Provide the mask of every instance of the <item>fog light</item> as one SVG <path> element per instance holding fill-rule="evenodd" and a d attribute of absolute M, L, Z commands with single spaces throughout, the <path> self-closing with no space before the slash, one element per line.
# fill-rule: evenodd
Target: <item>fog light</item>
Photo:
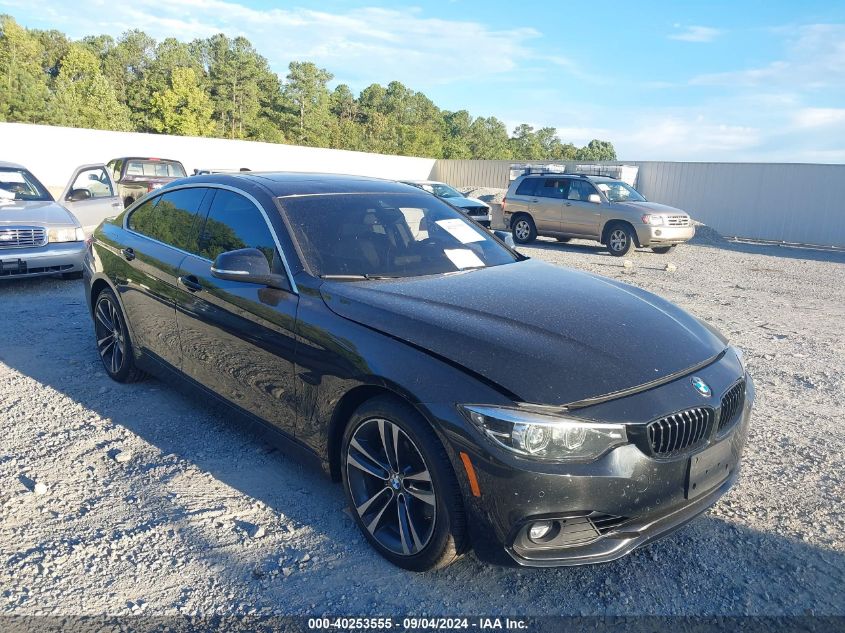
<path fill-rule="evenodd" d="M 543 538 L 548 534 L 552 527 L 552 521 L 537 521 L 532 524 L 529 529 L 529 538 L 535 541 Z"/>
<path fill-rule="evenodd" d="M 662 231 L 659 229 L 658 229 L 654 232 L 656 236 L 660 236 L 662 235 Z"/>

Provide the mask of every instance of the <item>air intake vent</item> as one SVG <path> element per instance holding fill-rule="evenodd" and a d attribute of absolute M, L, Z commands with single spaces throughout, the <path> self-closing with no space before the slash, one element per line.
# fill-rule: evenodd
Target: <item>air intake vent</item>
<path fill-rule="evenodd" d="M 719 425 L 720 432 L 732 426 L 739 418 L 744 405 L 745 391 L 745 381 L 743 379 L 735 385 L 722 397 L 721 402 Z"/>
<path fill-rule="evenodd" d="M 648 425 L 648 439 L 654 454 L 663 457 L 670 457 L 684 453 L 696 447 L 705 441 L 715 415 L 713 409 L 706 407 L 698 407 L 676 413 L 657 420 Z"/>

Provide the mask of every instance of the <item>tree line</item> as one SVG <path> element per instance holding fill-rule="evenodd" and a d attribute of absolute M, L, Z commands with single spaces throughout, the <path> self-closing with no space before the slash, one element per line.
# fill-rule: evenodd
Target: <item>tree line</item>
<path fill-rule="evenodd" d="M 345 83 L 330 89 L 333 74 L 309 61 L 290 61 L 287 76 L 280 78 L 246 38 L 219 34 L 187 43 L 171 38 L 158 42 L 140 30 L 130 30 L 117 39 L 107 35 L 89 36 L 75 42 L 58 30 L 25 29 L 7 14 L 0 16 L 0 121 L 33 123 L 112 130 L 229 138 L 434 158 L 542 160 L 616 160 L 612 143 L 595 139 L 582 148 L 560 140 L 555 128 L 520 125 L 509 134 L 505 123 L 494 117 L 473 117 L 467 110 L 443 111 L 421 92 L 413 91 L 398 81 L 368 86 L 357 95 Z"/>

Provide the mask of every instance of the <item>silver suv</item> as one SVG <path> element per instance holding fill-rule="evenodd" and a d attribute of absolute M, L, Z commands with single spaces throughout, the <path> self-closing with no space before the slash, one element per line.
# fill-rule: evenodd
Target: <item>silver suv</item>
<path fill-rule="evenodd" d="M 683 211 L 666 205 L 649 202 L 631 186 L 612 177 L 577 174 L 546 174 L 524 174 L 512 182 L 502 203 L 503 218 L 506 226 L 510 228 L 517 243 L 531 243 L 538 235 L 554 237 L 563 242 L 573 238 L 583 238 L 596 240 L 607 246 L 613 256 L 623 256 L 635 247 L 650 247 L 655 253 L 664 254 L 669 252 L 678 244 L 688 241 L 694 236 L 695 230 L 690 216 Z"/>

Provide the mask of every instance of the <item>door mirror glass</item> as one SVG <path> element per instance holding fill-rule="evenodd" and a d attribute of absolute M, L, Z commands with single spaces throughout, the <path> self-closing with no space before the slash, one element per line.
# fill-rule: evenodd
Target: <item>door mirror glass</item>
<path fill-rule="evenodd" d="M 66 197 L 66 201 L 77 202 L 87 200 L 92 197 L 91 191 L 88 189 L 72 189 Z"/>
<path fill-rule="evenodd" d="M 266 255 L 260 250 L 253 248 L 246 248 L 221 253 L 216 258 L 211 268 L 211 272 L 214 277 L 225 280 L 260 284 L 279 289 L 289 289 L 286 278 L 282 275 L 272 273 Z"/>
<path fill-rule="evenodd" d="M 599 195 L 597 194 L 591 194 L 587 196 L 587 201 L 592 203 L 599 204 L 601 203 L 601 199 Z"/>

